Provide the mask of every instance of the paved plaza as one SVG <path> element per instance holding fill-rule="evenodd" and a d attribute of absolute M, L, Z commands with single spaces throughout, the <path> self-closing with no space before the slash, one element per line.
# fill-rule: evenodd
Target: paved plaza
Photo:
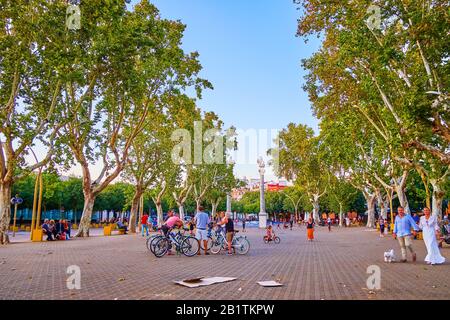
<path fill-rule="evenodd" d="M 317 228 L 316 241 L 308 244 L 304 227 L 296 228 L 292 231 L 280 231 L 281 244 L 264 244 L 262 240 L 263 230 L 251 229 L 246 233 L 252 245 L 248 256 L 227 256 L 223 254 L 190 258 L 175 255 L 157 259 L 146 250 L 144 237 L 133 235 L 105 237 L 101 236 L 67 241 L 34 243 L 20 242 L 0 247 L 0 299 L 119 299 L 148 299 L 179 300 L 190 299 L 237 300 L 242 299 L 259 300 L 312 299 L 316 300 L 393 299 L 450 299 L 450 263 L 439 266 L 429 266 L 424 263 L 425 249 L 423 241 L 414 240 L 414 246 L 418 253 L 418 263 L 398 263 L 386 264 L 383 260 L 383 253 L 392 248 L 399 254 L 398 243 L 391 237 L 379 238 L 377 232 L 363 228 L 334 228 L 330 234 L 326 228 Z M 205 276 L 237 277 L 237 281 L 193 289 L 175 285 L 173 281 Z M 368 276 L 366 270 L 369 265 L 378 265 L 381 269 L 381 290 L 372 292 L 365 287 Z M 69 290 L 66 285 L 67 269 L 72 264 L 81 268 L 81 290 Z M 267 288 L 259 286 L 256 281 L 277 280 L 285 285 L 279 288 Z M 441 251 L 450 262 L 450 246 Z"/>

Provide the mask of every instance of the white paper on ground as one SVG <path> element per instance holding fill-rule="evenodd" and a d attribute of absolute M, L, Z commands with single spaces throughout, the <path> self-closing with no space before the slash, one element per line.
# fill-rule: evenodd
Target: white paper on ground
<path fill-rule="evenodd" d="M 257 283 L 260 285 L 266 287 L 279 287 L 284 285 L 275 281 L 262 281 Z"/>
<path fill-rule="evenodd" d="M 219 283 L 222 283 L 236 280 L 238 278 L 224 277 L 211 277 L 209 278 L 204 278 L 188 279 L 180 281 L 173 281 L 177 284 L 191 288 L 196 288 L 202 286 L 207 286 Z"/>

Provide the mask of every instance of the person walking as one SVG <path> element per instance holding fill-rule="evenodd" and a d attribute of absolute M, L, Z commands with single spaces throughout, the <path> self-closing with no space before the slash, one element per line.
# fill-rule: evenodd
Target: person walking
<path fill-rule="evenodd" d="M 385 229 L 385 221 L 383 217 L 380 217 L 379 221 L 380 231 L 380 238 L 383 238 L 384 237 Z"/>
<path fill-rule="evenodd" d="M 330 217 L 327 218 L 328 231 L 331 232 L 332 221 Z"/>
<path fill-rule="evenodd" d="M 246 232 L 246 219 L 245 216 L 242 220 L 242 232 Z"/>
<path fill-rule="evenodd" d="M 204 208 L 201 206 L 199 206 L 198 211 L 195 217 L 194 218 L 194 223 L 196 226 L 196 237 L 199 243 L 200 248 L 201 247 L 200 242 L 203 241 L 203 246 L 205 253 L 203 254 L 208 255 L 209 255 L 208 250 L 207 239 L 208 241 L 208 234 L 207 227 L 210 222 L 210 220 L 208 214 L 204 212 Z M 199 250 L 198 255 L 201 255 L 201 250 Z"/>
<path fill-rule="evenodd" d="M 307 223 L 306 222 L 307 234 L 307 240 L 309 241 L 313 241 L 314 239 L 314 221 L 311 216 L 310 218 L 309 216 Z"/>
<path fill-rule="evenodd" d="M 349 219 L 348 214 L 345 218 L 345 225 L 346 227 L 350 227 L 350 217 Z"/>
<path fill-rule="evenodd" d="M 141 235 L 143 238 L 144 234 L 144 230 L 146 233 L 147 238 L 149 235 L 149 230 L 148 221 L 149 215 L 146 213 L 144 213 L 141 219 Z"/>
<path fill-rule="evenodd" d="M 291 213 L 290 218 L 290 222 L 289 220 L 290 225 L 290 229 L 292 232 L 294 221 L 294 217 Z"/>
<path fill-rule="evenodd" d="M 439 225 L 436 216 L 431 216 L 431 212 L 429 208 L 425 208 L 423 211 L 425 215 L 421 217 L 419 223 L 419 227 L 423 232 L 423 239 L 425 243 L 427 251 L 427 255 L 425 259 L 425 262 L 430 265 L 443 264 L 446 260 L 441 254 L 438 247 L 437 237 L 441 236 L 440 235 Z"/>
<path fill-rule="evenodd" d="M 415 236 L 416 232 L 420 230 L 419 228 L 411 216 L 412 215 L 405 215 L 404 208 L 399 206 L 397 210 L 398 214 L 395 219 L 394 229 L 393 234 L 394 238 L 397 238 L 400 246 L 402 254 L 402 258 L 401 262 L 407 262 L 407 249 L 409 250 L 412 256 L 413 263 L 417 260 L 417 256 L 412 246 L 412 234 Z M 411 229 L 415 230 L 411 233 Z"/>

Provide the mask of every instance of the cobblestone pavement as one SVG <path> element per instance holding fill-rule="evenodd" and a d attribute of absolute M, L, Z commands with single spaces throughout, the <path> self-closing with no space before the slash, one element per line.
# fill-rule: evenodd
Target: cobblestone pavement
<path fill-rule="evenodd" d="M 158 259 L 147 251 L 143 237 L 136 235 L 102 237 L 56 242 L 30 243 L 15 243 L 0 248 L 0 299 L 157 299 L 172 300 L 195 299 L 225 299 L 229 300 L 248 299 L 312 299 L 317 300 L 342 299 L 346 300 L 361 299 L 450 299 L 450 263 L 439 266 L 429 266 L 424 263 L 425 249 L 423 241 L 414 240 L 414 246 L 418 254 L 418 262 L 385 264 L 383 260 L 383 252 L 393 248 L 399 254 L 398 243 L 390 237 L 380 239 L 375 231 L 362 228 L 335 229 L 330 233 L 324 228 L 318 228 L 315 241 L 311 243 L 306 242 L 306 230 L 302 227 L 280 232 L 281 244 L 264 244 L 262 240 L 263 230 L 251 229 L 246 233 L 252 245 L 248 256 L 227 256 L 223 254 L 190 258 L 177 256 L 168 256 Z M 193 289 L 175 285 L 172 281 L 205 276 L 217 276 L 236 277 L 237 281 Z M 366 281 L 369 276 L 366 272 L 369 265 L 378 265 L 381 269 L 381 291 L 370 292 L 366 287 Z M 81 290 L 69 290 L 66 285 L 67 269 L 71 265 L 78 265 L 81 269 Z M 277 280 L 285 285 L 279 288 L 267 288 L 259 286 L 256 281 Z M 450 246 L 442 250 L 443 255 L 450 261 Z"/>

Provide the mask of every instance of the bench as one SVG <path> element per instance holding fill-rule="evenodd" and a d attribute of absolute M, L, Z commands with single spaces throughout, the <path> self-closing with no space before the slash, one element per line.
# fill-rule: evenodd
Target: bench
<path fill-rule="evenodd" d="M 113 231 L 117 230 L 119 235 L 124 235 L 125 233 L 125 229 L 118 229 L 117 224 L 114 223 L 103 227 L 104 232 L 104 236 L 111 236 Z"/>

